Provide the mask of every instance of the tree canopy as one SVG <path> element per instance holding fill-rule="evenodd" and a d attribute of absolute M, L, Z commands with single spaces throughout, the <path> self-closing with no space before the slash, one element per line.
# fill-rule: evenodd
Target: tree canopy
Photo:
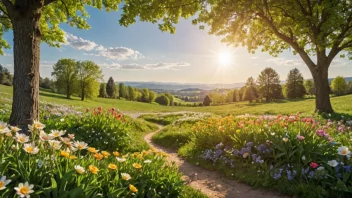
<path fill-rule="evenodd" d="M 72 94 L 75 90 L 75 85 L 77 82 L 77 76 L 78 72 L 77 63 L 74 59 L 68 59 L 62 58 L 64 59 L 60 59 L 53 67 L 53 70 L 52 75 L 56 80 L 56 86 L 59 91 L 60 92 L 65 93 L 67 98 L 70 98 Z"/>
<path fill-rule="evenodd" d="M 345 78 L 341 76 L 338 76 L 332 80 L 331 85 L 332 92 L 337 95 L 344 95 L 346 93 L 347 89 L 347 84 Z"/>
<path fill-rule="evenodd" d="M 316 112 L 333 112 L 329 96 L 328 69 L 332 61 L 340 52 L 345 51 L 339 56 L 352 58 L 352 2 L 344 0 L 309 0 L 305 1 L 295 0 L 272 1 L 266 0 L 238 0 L 234 1 L 216 0 L 184 0 L 180 1 L 168 0 L 161 1 L 147 0 L 130 0 L 124 3 L 122 16 L 120 24 L 127 26 L 135 22 L 137 17 L 142 21 L 157 23 L 162 31 L 176 32 L 174 24 L 178 23 L 181 17 L 186 18 L 194 16 L 193 23 L 203 29 L 209 25 L 209 33 L 223 37 L 223 42 L 233 46 L 247 46 L 248 51 L 252 53 L 259 49 L 272 55 L 276 56 L 285 50 L 292 50 L 293 54 L 298 54 L 308 67 L 314 80 L 316 97 Z"/>
<path fill-rule="evenodd" d="M 302 75 L 298 69 L 296 68 L 291 70 L 290 71 L 286 80 L 286 88 L 287 94 L 286 92 L 286 97 L 291 99 L 294 98 L 303 98 L 303 97 L 305 94 L 306 93 L 304 85 L 304 79 Z"/>
<path fill-rule="evenodd" d="M 271 101 L 275 99 L 281 99 L 283 96 L 282 92 L 282 88 L 280 84 L 280 81 L 279 76 L 275 70 L 269 67 L 267 67 L 262 71 L 258 77 L 257 82 L 259 86 L 259 90 L 261 95 L 266 98 L 267 103 L 268 102 Z"/>

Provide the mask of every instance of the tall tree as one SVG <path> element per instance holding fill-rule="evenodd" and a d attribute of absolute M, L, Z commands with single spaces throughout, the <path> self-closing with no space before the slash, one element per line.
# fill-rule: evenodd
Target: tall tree
<path fill-rule="evenodd" d="M 147 102 L 151 103 L 155 101 L 153 100 L 155 100 L 157 96 L 156 92 L 150 91 L 149 92 L 149 101 Z"/>
<path fill-rule="evenodd" d="M 111 76 L 108 80 L 107 84 L 106 85 L 106 91 L 107 95 L 111 98 L 113 98 L 115 94 L 115 83 L 113 78 Z"/>
<path fill-rule="evenodd" d="M 314 81 L 312 80 L 305 80 L 304 82 L 304 86 L 307 94 L 308 93 L 310 95 L 315 95 L 315 90 Z"/>
<path fill-rule="evenodd" d="M 78 74 L 79 92 L 82 102 L 87 96 L 87 98 L 91 98 L 97 95 L 98 95 L 99 80 L 103 77 L 102 72 L 102 71 L 98 65 L 91 61 L 81 61 L 83 62 L 78 62 L 77 67 L 78 65 Z"/>
<path fill-rule="evenodd" d="M 286 84 L 287 98 L 303 98 L 306 92 L 305 93 L 304 81 L 303 77 L 299 70 L 296 68 L 291 70 L 290 71 L 287 77 Z"/>
<path fill-rule="evenodd" d="M 316 100 L 315 104 L 317 112 L 333 112 L 329 96 L 329 91 L 328 70 L 332 61 L 340 52 L 345 51 L 348 57 L 351 57 L 352 45 L 352 2 L 344 0 L 319 0 L 314 1 L 310 0 L 305 1 L 297 0 L 283 0 L 279 1 L 273 0 L 238 0 L 234 1 L 216 0 L 186 0 L 182 1 L 166 0 L 162 1 L 148 0 L 141 1 L 137 0 L 130 0 L 124 4 L 123 8 L 124 12 L 120 21 L 121 24 L 126 26 L 135 22 L 137 18 L 142 21 L 157 23 L 162 31 L 176 32 L 173 24 L 178 23 L 180 17 L 186 18 L 196 15 L 193 20 L 193 24 L 199 24 L 201 29 L 204 29 L 204 25 L 210 25 L 210 34 L 224 36 L 223 41 L 231 45 L 237 46 L 246 45 L 249 51 L 253 52 L 259 48 L 263 51 L 266 51 L 275 56 L 284 51 L 292 49 L 293 53 L 299 55 L 309 69 L 313 77 L 315 83 Z"/>
<path fill-rule="evenodd" d="M 253 85 L 248 85 L 250 86 L 247 86 L 245 90 L 243 95 L 243 99 L 241 100 L 248 101 L 251 103 L 252 101 L 257 99 L 259 95 L 258 92 L 257 88 Z"/>
<path fill-rule="evenodd" d="M 203 105 L 206 106 L 211 106 L 209 105 L 213 102 L 212 101 L 208 95 L 207 94 L 203 101 Z"/>
<path fill-rule="evenodd" d="M 38 101 L 39 93 L 39 74 L 40 52 L 40 45 L 41 41 L 45 42 L 51 46 L 58 46 L 65 41 L 65 35 L 64 31 L 60 29 L 59 23 L 67 23 L 80 29 L 87 29 L 90 27 L 87 22 L 89 16 L 86 9 L 89 6 L 101 9 L 104 7 L 106 11 L 117 10 L 120 1 L 102 0 L 98 1 L 94 0 L 38 0 L 0 0 L 1 15 L 0 24 L 1 22 L 0 34 L 0 54 L 3 54 L 3 48 L 8 48 L 10 47 L 3 37 L 4 33 L 11 29 L 13 33 L 14 67 L 14 83 L 12 112 L 10 118 L 10 125 L 18 125 L 24 129 L 35 120 L 39 119 Z"/>
<path fill-rule="evenodd" d="M 106 93 L 106 84 L 105 83 L 101 83 L 100 86 L 99 90 L 99 94 L 98 97 L 105 98 L 109 95 Z"/>
<path fill-rule="evenodd" d="M 119 83 L 119 98 L 121 98 L 121 97 L 126 99 L 127 94 L 126 91 L 127 93 L 126 88 L 124 84 L 125 83 Z"/>
<path fill-rule="evenodd" d="M 265 97 L 267 102 L 272 101 L 270 100 L 282 98 L 282 88 L 281 88 L 279 76 L 275 70 L 271 68 L 267 67 L 262 71 L 258 77 L 257 82 L 259 86 L 259 90 L 262 96 Z M 281 95 L 279 94 L 281 91 Z"/>
<path fill-rule="evenodd" d="M 168 106 L 170 101 L 169 102 L 169 98 L 163 94 L 160 94 L 155 100 L 155 102 L 161 105 Z"/>
<path fill-rule="evenodd" d="M 128 95 L 128 100 L 133 101 L 136 99 L 136 93 L 133 87 L 129 86 L 127 87 Z"/>
<path fill-rule="evenodd" d="M 331 83 L 331 88 L 333 93 L 337 95 L 344 95 L 346 93 L 347 89 L 347 84 L 345 78 L 341 76 L 338 76 L 334 78 Z"/>
<path fill-rule="evenodd" d="M 168 97 L 169 101 L 169 105 L 172 106 L 174 105 L 174 96 L 173 95 L 169 93 L 167 93 L 163 94 L 167 97 Z"/>
<path fill-rule="evenodd" d="M 150 102 L 150 93 L 149 89 L 145 88 L 142 90 L 142 99 L 141 97 L 142 101 L 143 102 Z"/>
<path fill-rule="evenodd" d="M 66 95 L 66 96 L 68 100 L 74 91 L 74 87 L 77 80 L 77 76 L 78 72 L 77 63 L 74 59 L 61 59 L 53 66 L 53 70 L 52 75 L 56 80 L 56 86 L 58 89 L 63 91 Z"/>
<path fill-rule="evenodd" d="M 1 65 L 0 66 L 0 84 L 2 84 L 10 86 L 13 84 L 13 77 L 10 73 L 9 70 Z"/>
<path fill-rule="evenodd" d="M 241 101 L 239 97 L 239 90 L 237 89 L 236 88 L 233 92 L 233 102 L 237 102 Z"/>

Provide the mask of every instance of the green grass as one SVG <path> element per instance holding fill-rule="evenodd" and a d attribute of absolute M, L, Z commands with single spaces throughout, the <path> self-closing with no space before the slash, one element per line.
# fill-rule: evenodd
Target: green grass
<path fill-rule="evenodd" d="M 150 122 L 159 124 L 163 125 L 167 125 L 171 124 L 175 121 L 183 117 L 183 114 L 172 114 L 168 115 L 150 114 L 146 114 L 139 117 L 145 120 Z"/>
<path fill-rule="evenodd" d="M 135 112 L 173 112 L 182 111 L 205 112 L 211 112 L 216 114 L 225 115 L 230 114 L 234 115 L 249 114 L 293 114 L 299 111 L 303 113 L 310 114 L 314 112 L 315 103 L 314 99 L 305 99 L 292 101 L 284 100 L 279 102 L 265 103 L 256 103 L 240 102 L 226 105 L 203 107 L 190 107 L 168 106 L 161 106 L 156 104 L 152 104 L 137 102 L 103 98 L 96 98 L 92 100 L 80 101 L 79 97 L 74 97 L 70 100 L 66 99 L 64 95 L 62 95 L 45 91 L 40 91 L 40 101 L 54 102 L 58 104 L 63 104 L 67 105 L 80 106 L 87 108 L 95 108 L 99 106 L 106 108 L 114 107 L 119 110 L 125 113 L 128 112 L 132 113 Z M 346 95 L 348 96 L 334 97 L 331 100 L 334 110 L 339 113 L 346 114 L 352 114 L 352 95 Z M 0 94 L 10 98 L 12 95 L 12 87 L 0 85 Z"/>
<path fill-rule="evenodd" d="M 165 147 L 177 149 L 184 145 L 190 141 L 191 135 L 190 131 L 191 131 L 192 124 L 186 123 L 181 123 L 181 124 L 173 126 L 169 125 L 164 128 L 158 133 L 155 134 L 152 138 L 153 142 L 154 142 Z"/>

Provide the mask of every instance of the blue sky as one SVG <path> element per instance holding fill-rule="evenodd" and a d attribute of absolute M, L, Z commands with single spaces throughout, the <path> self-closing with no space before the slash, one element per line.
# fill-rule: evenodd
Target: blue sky
<path fill-rule="evenodd" d="M 62 23 L 61 27 L 66 32 L 68 42 L 60 48 L 53 48 L 43 43 L 41 47 L 41 64 L 40 71 L 42 77 L 51 77 L 52 67 L 59 58 L 73 58 L 77 60 L 91 60 L 101 66 L 106 81 L 111 75 L 117 81 L 148 81 L 194 83 L 228 83 L 243 82 L 250 76 L 256 77 L 266 67 L 272 67 L 278 72 L 282 80 L 286 79 L 288 71 L 296 67 L 303 73 L 304 78 L 311 78 L 308 68 L 304 65 L 299 56 L 295 56 L 290 52 L 284 52 L 278 57 L 272 57 L 266 53 L 257 52 L 250 55 L 245 48 L 231 48 L 222 43 L 220 37 L 212 36 L 192 25 L 190 20 L 182 20 L 177 26 L 176 34 L 161 32 L 156 24 L 138 22 L 128 28 L 118 25 L 120 13 L 112 12 L 108 13 L 94 9 L 87 8 L 91 16 L 88 21 L 91 26 L 90 30 L 79 30 Z M 330 69 L 329 77 L 334 77 L 338 75 L 346 76 L 352 76 L 351 62 L 346 59 L 336 58 Z M 5 56 L 0 56 L 0 63 L 13 71 L 13 53 L 11 49 L 5 51 Z M 225 51 L 231 53 L 231 64 L 222 65 L 218 55 Z M 13 39 L 12 32 L 8 32 L 4 36 L 11 45 Z"/>

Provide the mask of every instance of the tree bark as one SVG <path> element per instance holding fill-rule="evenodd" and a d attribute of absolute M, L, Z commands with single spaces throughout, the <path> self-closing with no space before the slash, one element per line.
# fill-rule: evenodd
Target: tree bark
<path fill-rule="evenodd" d="M 28 124 L 32 124 L 34 120 L 39 120 L 39 75 L 40 53 L 40 47 L 41 37 L 39 25 L 42 10 L 41 7 L 37 8 L 33 8 L 27 7 L 26 9 L 20 10 L 19 14 L 15 15 L 11 19 L 13 27 L 14 43 L 14 69 L 13 92 L 13 97 L 12 112 L 10 118 L 10 124 L 19 126 L 21 128 L 26 132 Z"/>
<path fill-rule="evenodd" d="M 333 111 L 331 103 L 329 93 L 330 95 L 330 88 L 328 78 L 328 66 L 322 65 L 324 66 L 317 65 L 317 69 L 312 71 L 312 74 L 314 81 L 316 96 L 316 107 L 315 111 L 319 113 L 332 113 Z"/>

